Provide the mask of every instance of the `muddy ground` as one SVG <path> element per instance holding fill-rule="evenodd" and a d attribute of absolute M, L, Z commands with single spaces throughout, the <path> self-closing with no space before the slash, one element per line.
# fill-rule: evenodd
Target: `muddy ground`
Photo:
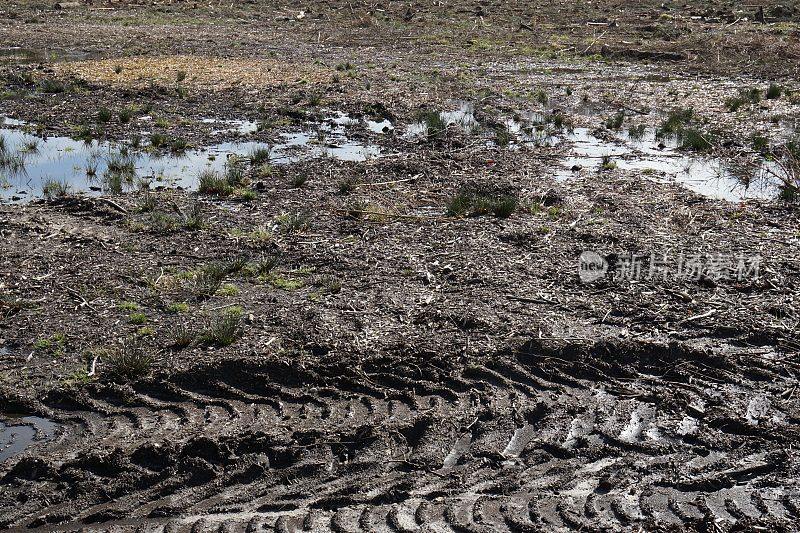
<path fill-rule="evenodd" d="M 800 6 L 793 1 L 758 8 L 733 2 L 425 2 L 152 2 L 4 3 L 0 10 L 0 114 L 4 135 L 24 131 L 42 143 L 72 135 L 131 146 L 133 137 L 183 139 L 191 150 L 224 142 L 280 143 L 287 133 L 311 132 L 294 159 L 257 165 L 245 156 L 236 190 L 197 192 L 194 173 L 184 187 L 73 188 L 45 198 L 8 174 L 0 203 L 0 528 L 47 531 L 797 531 L 800 521 L 797 293 L 800 280 L 800 214 L 791 183 L 779 182 L 774 195 L 713 195 L 730 180 L 697 186 L 664 173 L 648 157 L 723 165 L 743 180 L 774 160 L 786 165 L 797 130 Z M 671 110 L 693 109 L 691 124 L 713 140 L 698 153 L 660 137 L 617 153 L 629 128 L 661 129 Z M 356 119 L 335 140 L 380 147 L 380 156 L 343 160 L 330 150 L 330 131 L 319 133 L 338 111 Z M 608 271 L 592 281 L 579 275 L 579 256 L 595 251 Z M 544 133 L 534 141 L 506 125 L 530 115 Z M 252 131 L 214 131 L 211 120 L 256 123 Z M 430 112 L 464 110 L 454 124 L 430 122 Z M 574 153 L 584 136 L 604 145 L 586 154 Z M 731 100 L 756 87 L 761 95 L 733 106 Z M 373 131 L 365 120 L 390 121 L 391 131 Z M 424 113 L 429 134 L 408 135 Z M 631 253 L 641 259 L 639 274 L 631 274 Z"/>

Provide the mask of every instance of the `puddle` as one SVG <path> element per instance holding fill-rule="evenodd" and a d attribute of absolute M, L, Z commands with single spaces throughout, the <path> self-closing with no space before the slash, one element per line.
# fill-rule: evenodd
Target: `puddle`
<path fill-rule="evenodd" d="M 0 125 L 9 126 L 25 126 L 27 123 L 23 121 L 15 119 L 8 117 L 3 117 L 1 123 L 0 121 Z"/>
<path fill-rule="evenodd" d="M 20 417 L 4 416 L 4 421 L 0 419 L 0 463 L 21 454 L 26 449 L 35 442 L 52 438 L 59 426 L 52 421 L 44 418 L 32 416 Z"/>
<path fill-rule="evenodd" d="M 676 144 L 657 140 L 654 132 L 648 131 L 640 138 L 633 139 L 626 133 L 615 137 L 616 142 L 603 140 L 593 136 L 587 128 L 577 128 L 567 137 L 572 143 L 571 154 L 563 162 L 563 169 L 556 173 L 556 180 L 566 181 L 580 176 L 582 171 L 595 172 L 600 170 L 604 156 L 610 156 L 617 168 L 628 171 L 638 171 L 651 180 L 673 180 L 693 191 L 706 197 L 731 201 L 739 201 L 750 198 L 761 199 L 774 199 L 779 193 L 777 179 L 769 173 L 778 170 L 765 161 L 750 177 L 749 187 L 719 158 L 688 155 L 678 150 Z"/>
<path fill-rule="evenodd" d="M 534 112 L 523 112 L 509 118 L 505 118 L 501 121 L 512 137 L 512 144 L 523 144 L 530 147 L 541 146 L 554 146 L 560 142 L 558 134 L 547 121 L 543 114 Z"/>
<path fill-rule="evenodd" d="M 386 119 L 381 121 L 366 120 L 367 128 L 371 131 L 375 133 L 388 133 L 394 129 L 394 127 L 390 120 Z"/>
<path fill-rule="evenodd" d="M 471 133 L 478 128 L 479 124 L 474 115 L 474 106 L 471 102 L 463 101 L 458 101 L 458 109 L 451 111 L 445 111 L 439 112 L 439 116 L 446 126 L 456 125 L 462 129 L 467 133 Z M 427 126 L 425 122 L 422 121 L 409 124 L 406 129 L 406 137 L 416 137 L 421 136 L 427 133 Z"/>
<path fill-rule="evenodd" d="M 258 132 L 259 128 L 258 123 L 254 121 L 244 120 L 229 120 L 225 121 L 212 118 L 205 118 L 201 120 L 202 123 L 214 126 L 219 126 L 211 131 L 211 135 L 218 135 L 228 133 L 235 133 L 241 135 L 250 135 Z"/>
<path fill-rule="evenodd" d="M 68 185 L 70 191 L 94 194 L 113 191 L 114 181 L 106 178 L 111 175 L 108 167 L 122 164 L 133 171 L 126 172 L 122 190 L 135 188 L 142 179 L 155 189 L 160 187 L 194 189 L 197 185 L 197 176 L 204 169 L 223 170 L 230 155 L 246 156 L 256 148 L 269 148 L 271 156 L 270 163 L 280 165 L 311 158 L 328 157 L 343 161 L 364 161 L 381 155 L 379 146 L 359 143 L 348 139 L 336 126 L 320 135 L 304 132 L 282 134 L 282 142 L 272 145 L 260 142 L 227 142 L 178 154 L 158 154 L 146 151 L 134 151 L 125 144 L 94 141 L 88 143 L 66 137 L 39 138 L 18 129 L 0 128 L 0 136 L 5 144 L 6 162 L 0 156 L 0 201 L 21 202 L 43 196 L 43 188 L 48 181 L 53 180 Z"/>

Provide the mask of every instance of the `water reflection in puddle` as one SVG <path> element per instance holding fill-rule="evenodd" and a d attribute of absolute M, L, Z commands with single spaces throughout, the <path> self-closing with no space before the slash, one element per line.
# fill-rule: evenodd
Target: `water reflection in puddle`
<path fill-rule="evenodd" d="M 34 416 L 17 417 L 3 416 L 0 422 L 0 463 L 18 455 L 35 442 L 52 438 L 58 428 L 57 424 L 50 420 Z"/>
<path fill-rule="evenodd" d="M 228 133 L 234 133 L 240 135 L 251 135 L 260 130 L 257 122 L 246 120 L 231 120 L 225 121 L 212 118 L 205 118 L 200 121 L 204 124 L 212 125 L 215 129 L 212 129 L 211 134 L 214 135 L 218 135 Z"/>
<path fill-rule="evenodd" d="M 576 128 L 568 138 L 573 142 L 571 155 L 564 160 L 563 168 L 556 173 L 556 180 L 563 181 L 579 177 L 583 171 L 595 172 L 600 169 L 604 157 L 609 156 L 618 169 L 629 171 L 638 171 L 646 178 L 656 180 L 670 179 L 676 181 L 691 190 L 706 197 L 731 201 L 740 201 L 747 198 L 766 199 L 776 198 L 779 191 L 777 180 L 770 173 L 769 163 L 762 163 L 750 180 L 749 188 L 721 159 L 713 157 L 691 156 L 679 151 L 674 143 L 659 141 L 651 130 L 638 139 L 626 134 L 622 134 L 609 141 L 597 138 L 584 128 Z"/>
<path fill-rule="evenodd" d="M 68 185 L 71 192 L 99 193 L 108 190 L 103 178 L 110 166 L 122 158 L 133 163 L 136 176 L 130 176 L 130 186 L 140 179 L 148 180 L 152 187 L 177 187 L 191 189 L 196 187 L 197 175 L 204 169 L 223 170 L 230 155 L 246 156 L 256 148 L 266 148 L 270 150 L 272 164 L 285 164 L 309 158 L 328 157 L 343 161 L 362 161 L 380 156 L 379 146 L 355 142 L 344 135 L 343 126 L 337 126 L 321 128 L 322 134 L 318 135 L 303 132 L 282 134 L 280 143 L 273 145 L 254 141 L 248 142 L 232 141 L 178 154 L 160 154 L 144 151 L 127 150 L 124 144 L 93 141 L 88 143 L 66 137 L 37 138 L 19 129 L 0 128 L 0 137 L 5 146 L 6 162 L 0 157 L 0 199 L 15 202 L 23 201 L 42 196 L 45 184 L 51 179 Z M 237 127 L 250 129 L 250 123 L 243 122 Z"/>
<path fill-rule="evenodd" d="M 386 119 L 380 121 L 367 120 L 366 123 L 369 130 L 375 133 L 388 133 L 394 129 L 394 127 L 390 120 Z"/>
<path fill-rule="evenodd" d="M 479 125 L 474 113 L 475 111 L 474 106 L 471 102 L 465 101 L 457 101 L 458 109 L 450 111 L 442 111 L 438 113 L 443 123 L 447 126 L 455 125 L 463 129 L 466 133 L 470 133 L 477 129 Z M 406 137 L 418 137 L 426 134 L 428 127 L 425 121 L 420 121 L 408 125 L 406 129 Z"/>

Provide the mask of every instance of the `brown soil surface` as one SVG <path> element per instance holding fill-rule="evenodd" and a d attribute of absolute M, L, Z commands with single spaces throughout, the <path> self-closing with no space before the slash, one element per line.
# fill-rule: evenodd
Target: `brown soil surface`
<path fill-rule="evenodd" d="M 610 138 L 602 123 L 621 110 L 627 126 L 658 127 L 670 109 L 691 107 L 702 126 L 715 133 L 713 156 L 738 165 L 754 161 L 753 135 L 783 144 L 800 117 L 796 85 L 800 8 L 795 1 L 764 7 L 764 23 L 753 7 L 731 2 L 600 2 L 286 2 L 97 2 L 55 9 L 51 2 L 6 2 L 0 8 L 0 87 L 0 115 L 28 121 L 46 135 L 69 134 L 81 123 L 95 128 L 98 109 L 137 106 L 162 119 L 153 129 L 203 146 L 214 139 L 203 118 L 248 119 L 264 125 L 247 140 L 271 142 L 334 111 L 391 119 L 397 133 L 379 134 L 354 125 L 348 137 L 381 145 L 382 156 L 357 163 L 310 157 L 269 169 L 249 168 L 244 183 L 253 198 L 155 190 L 0 205 L 0 439 L 0 454 L 0 528 L 53 531 L 800 531 L 798 356 L 799 213 L 796 204 L 775 200 L 722 201 L 704 197 L 644 170 L 580 169 L 580 179 L 555 179 L 567 153 L 564 144 L 506 147 L 494 137 L 500 117 L 528 111 L 562 117 L 573 126 Z M 692 257 L 758 258 L 758 275 L 718 277 L 708 267 L 695 277 L 616 279 L 629 253 Z M 450 126 L 438 138 L 411 139 L 400 134 L 423 110 L 452 108 L 456 99 L 474 102 L 483 133 L 474 135 Z M 457 216 L 447 208 L 461 190 L 517 200 L 512 216 Z M 586 284 L 578 276 L 578 259 L 585 250 L 600 253 L 611 269 L 605 278 Z M 730 111 L 724 100 L 775 81 L 786 93 Z M 57 424 L 17 451 L 25 418 L 34 416 Z M 139 126 L 112 120 L 100 132 L 107 139 L 124 140 Z M 63 90 L 44 91 L 50 82 L 64 83 Z"/>

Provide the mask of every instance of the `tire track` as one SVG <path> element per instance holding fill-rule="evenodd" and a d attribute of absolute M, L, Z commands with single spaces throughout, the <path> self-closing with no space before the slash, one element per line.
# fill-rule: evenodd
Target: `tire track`
<path fill-rule="evenodd" d="M 40 405 L 66 428 L 55 441 L 43 444 L 0 466 L 2 524 L 6 527 L 132 531 L 261 531 L 480 531 L 627 530 L 676 527 L 699 530 L 712 521 L 725 529 L 744 524 L 791 530 L 798 517 L 797 461 L 783 449 L 798 436 L 796 401 L 790 399 L 748 410 L 756 398 L 787 389 L 793 378 L 760 362 L 757 373 L 741 368 L 741 361 L 717 360 L 675 346 L 563 347 L 555 352 L 532 344 L 459 367 L 424 358 L 398 359 L 384 356 L 353 365 L 317 363 L 288 368 L 284 363 L 225 362 L 128 386 L 94 385 L 69 398 L 53 393 Z M 55 489 L 66 481 L 76 488 L 67 494 Z M 680 387 L 652 377 L 666 375 Z"/>

